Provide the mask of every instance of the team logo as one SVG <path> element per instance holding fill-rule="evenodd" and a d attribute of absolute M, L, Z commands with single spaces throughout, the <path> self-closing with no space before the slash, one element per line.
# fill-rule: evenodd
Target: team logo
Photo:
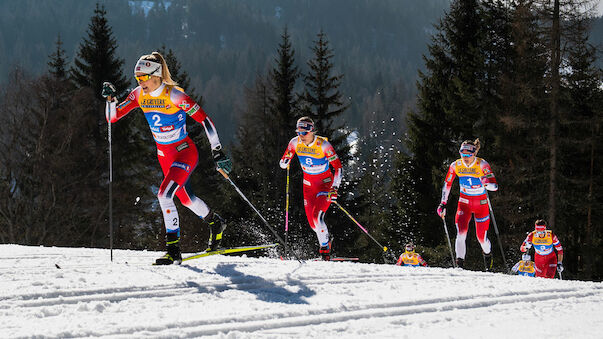
<path fill-rule="evenodd" d="M 190 108 L 190 104 L 185 100 L 183 100 L 181 104 L 177 106 L 179 107 L 186 111 L 187 110 Z"/>
<path fill-rule="evenodd" d="M 178 162 L 174 162 L 171 167 L 176 167 L 182 169 L 188 173 L 190 172 L 191 166 L 188 165 L 184 163 Z"/>
<path fill-rule="evenodd" d="M 128 95 L 129 100 L 133 100 L 131 101 L 135 100 L 135 95 L 132 91 L 132 93 L 130 93 L 129 97 Z"/>
<path fill-rule="evenodd" d="M 160 131 L 163 132 L 167 132 L 171 131 L 175 129 L 175 126 L 173 125 L 169 125 L 171 126 L 164 126 L 160 127 Z"/>

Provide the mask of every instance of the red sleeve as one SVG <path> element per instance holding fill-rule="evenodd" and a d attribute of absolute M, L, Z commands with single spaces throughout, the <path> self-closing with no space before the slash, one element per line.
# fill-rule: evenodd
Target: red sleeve
<path fill-rule="evenodd" d="M 522 244 L 520 248 L 520 251 L 523 252 L 527 252 L 532 246 L 533 232 L 530 232 Z"/>
<path fill-rule="evenodd" d="M 399 259 L 397 260 L 396 265 L 401 266 L 403 262 L 403 255 L 400 255 Z"/>
<path fill-rule="evenodd" d="M 563 249 L 557 236 L 553 233 L 553 243 L 554 247 L 557 252 L 558 255 L 563 254 Z"/>
<path fill-rule="evenodd" d="M 138 98 L 141 89 L 138 87 L 131 92 L 123 102 L 116 106 L 116 115 L 111 118 L 111 122 L 115 122 L 119 120 L 125 116 L 134 109 L 139 107 Z"/>
<path fill-rule="evenodd" d="M 456 178 L 455 167 L 456 161 L 449 166 L 449 169 L 445 178 L 444 185 L 442 189 L 442 193 L 441 200 L 442 203 L 447 203 L 448 198 L 455 178 Z"/>
<path fill-rule="evenodd" d="M 425 260 L 423 259 L 421 255 L 418 255 L 419 261 L 422 266 L 427 267 L 427 264 Z"/>

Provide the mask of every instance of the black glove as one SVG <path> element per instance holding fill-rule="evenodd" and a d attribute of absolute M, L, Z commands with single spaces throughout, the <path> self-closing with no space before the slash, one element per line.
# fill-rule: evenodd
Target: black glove
<path fill-rule="evenodd" d="M 219 150 L 212 150 L 212 155 L 215 163 L 218 170 L 223 170 L 226 174 L 230 173 L 230 172 L 232 168 L 232 164 L 231 160 L 227 157 L 221 149 L 217 149 Z"/>
<path fill-rule="evenodd" d="M 557 269 L 559 273 L 563 272 L 564 268 L 561 262 L 558 262 L 557 265 Z"/>
<path fill-rule="evenodd" d="M 114 97 L 116 93 L 116 89 L 114 85 L 112 83 L 108 82 L 104 82 L 102 86 L 102 89 L 101 96 L 106 99 Z"/>

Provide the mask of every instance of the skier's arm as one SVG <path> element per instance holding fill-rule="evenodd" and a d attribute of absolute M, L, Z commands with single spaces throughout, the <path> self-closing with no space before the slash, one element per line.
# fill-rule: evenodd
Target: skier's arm
<path fill-rule="evenodd" d="M 496 191 L 498 190 L 498 186 L 494 175 L 491 170 L 490 166 L 486 161 L 482 159 L 480 163 L 480 165 L 481 169 L 484 174 L 480 179 L 485 188 L 489 191 Z"/>
<path fill-rule="evenodd" d="M 456 161 L 449 166 L 449 169 L 446 176 L 443 188 L 442 187 L 441 203 L 445 205 L 447 202 L 454 180 L 456 177 L 455 169 L 456 165 Z"/>
<path fill-rule="evenodd" d="M 511 270 L 513 273 L 517 273 L 521 262 L 517 262 L 512 268 Z"/>
<path fill-rule="evenodd" d="M 426 262 L 422 257 L 421 255 L 418 255 L 419 262 L 422 266 L 427 267 L 427 263 Z"/>
<path fill-rule="evenodd" d="M 342 178 L 343 172 L 342 166 L 341 162 L 332 146 L 329 142 L 324 142 L 322 146 L 325 155 L 330 164 L 334 170 L 334 177 L 332 186 L 335 190 L 340 186 Z"/>
<path fill-rule="evenodd" d="M 280 160 L 279 164 L 282 169 L 286 169 L 290 164 L 290 162 L 292 158 L 295 154 L 295 142 L 298 138 L 293 138 L 289 143 L 283 155 Z"/>
<path fill-rule="evenodd" d="M 200 106 L 185 93 L 178 88 L 173 88 L 170 94 L 171 101 L 178 107 L 179 107 L 194 120 L 202 124 L 204 128 L 212 150 L 217 151 L 221 150 L 221 144 L 214 123 Z"/>
<path fill-rule="evenodd" d="M 397 260 L 396 265 L 401 266 L 403 265 L 403 255 L 400 255 L 399 259 Z"/>
<path fill-rule="evenodd" d="M 560 242 L 555 234 L 553 234 L 553 245 L 555 249 L 557 252 L 557 260 L 558 262 L 562 262 L 563 260 L 563 249 L 560 243 Z"/>
<path fill-rule="evenodd" d="M 527 252 L 532 246 L 532 242 L 533 232 L 530 232 L 522 244 L 520 248 L 520 251 L 523 252 Z"/>
<path fill-rule="evenodd" d="M 111 98 L 111 101 L 107 101 L 105 110 L 106 116 L 107 121 L 112 123 L 116 122 L 125 116 L 135 108 L 139 107 L 138 100 L 138 96 L 140 91 L 140 87 L 135 88 L 123 102 L 118 105 L 116 98 Z"/>

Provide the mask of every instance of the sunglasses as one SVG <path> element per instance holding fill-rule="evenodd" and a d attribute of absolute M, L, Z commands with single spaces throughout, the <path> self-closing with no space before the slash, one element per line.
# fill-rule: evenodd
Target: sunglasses
<path fill-rule="evenodd" d="M 148 81 L 151 77 L 151 75 L 149 74 L 145 74 L 140 76 L 135 76 L 136 79 L 138 83 L 145 82 L 143 81 Z"/>
<path fill-rule="evenodd" d="M 297 135 L 304 136 L 308 134 L 309 133 L 311 132 L 308 131 L 297 131 Z"/>
<path fill-rule="evenodd" d="M 463 157 L 470 157 L 474 155 L 474 153 L 473 152 L 469 153 L 462 152 L 459 154 Z"/>

